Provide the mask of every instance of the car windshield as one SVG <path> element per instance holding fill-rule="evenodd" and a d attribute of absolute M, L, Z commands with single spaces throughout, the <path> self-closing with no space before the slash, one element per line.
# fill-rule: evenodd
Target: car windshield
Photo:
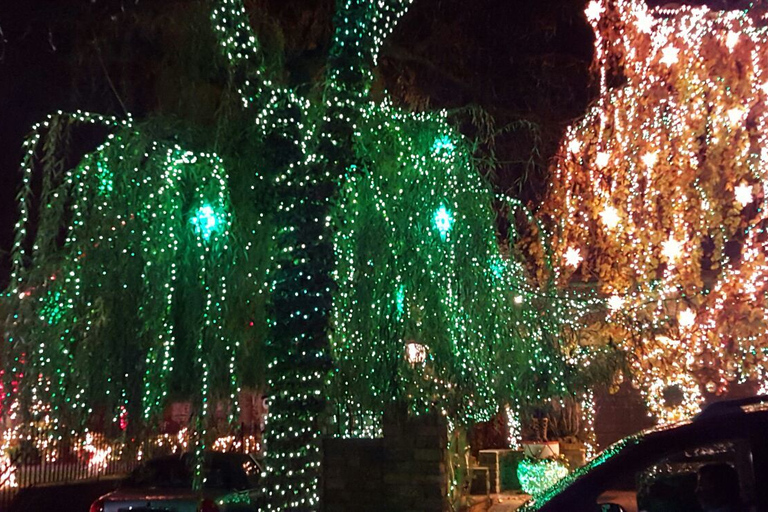
<path fill-rule="evenodd" d="M 192 489 L 192 471 L 193 459 L 188 453 L 180 457 L 176 456 L 163 457 L 150 460 L 135 469 L 123 484 L 125 488 L 177 488 Z M 252 461 L 248 456 L 240 454 L 213 454 L 206 456 L 203 469 L 205 477 L 204 488 L 239 490 L 248 488 L 250 472 L 247 463 Z"/>

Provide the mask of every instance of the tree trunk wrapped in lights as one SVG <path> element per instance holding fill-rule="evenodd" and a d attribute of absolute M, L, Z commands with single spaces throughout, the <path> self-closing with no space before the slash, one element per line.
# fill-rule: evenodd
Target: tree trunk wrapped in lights
<path fill-rule="evenodd" d="M 596 34 L 595 68 L 599 74 L 600 98 L 584 119 L 568 130 L 553 170 L 552 184 L 540 214 L 554 227 L 555 276 L 563 287 L 578 279 L 594 283 L 607 300 L 609 324 L 625 329 L 616 336 L 632 357 L 635 376 L 653 413 L 664 422 L 688 416 L 697 410 L 704 392 L 723 393 L 732 381 L 763 378 L 767 364 L 765 298 L 767 280 L 764 191 L 768 159 L 765 103 L 768 95 L 768 41 L 760 8 L 743 11 L 711 11 L 706 7 L 648 8 L 642 0 L 593 0 L 585 12 Z"/>

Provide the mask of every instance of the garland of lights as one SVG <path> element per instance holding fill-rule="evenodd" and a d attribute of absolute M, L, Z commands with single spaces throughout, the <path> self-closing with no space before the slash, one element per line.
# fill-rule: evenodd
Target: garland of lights
<path fill-rule="evenodd" d="M 640 0 L 593 0 L 585 12 L 596 33 L 596 61 L 600 76 L 600 98 L 584 120 L 568 130 L 554 169 L 551 187 L 540 214 L 555 220 L 555 277 L 563 285 L 575 280 L 594 281 L 607 302 L 610 326 L 625 328 L 623 346 L 631 356 L 634 372 L 653 414 L 665 422 L 690 416 L 698 410 L 704 392 L 724 393 L 730 382 L 764 378 L 768 354 L 765 292 L 768 273 L 764 205 L 768 134 L 765 104 L 767 94 L 768 33 L 760 20 L 761 10 L 714 12 L 705 7 L 649 8 Z M 667 401 L 665 388 L 675 388 L 683 399 Z"/>

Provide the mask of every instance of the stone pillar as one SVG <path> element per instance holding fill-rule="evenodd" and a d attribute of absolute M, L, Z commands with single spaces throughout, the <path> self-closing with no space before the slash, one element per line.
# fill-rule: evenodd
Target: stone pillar
<path fill-rule="evenodd" d="M 323 446 L 324 477 L 322 499 L 322 510 L 326 512 L 350 512 L 362 510 L 377 512 L 442 512 L 448 510 L 447 433 L 447 423 L 443 417 L 433 413 L 412 418 L 401 412 L 392 412 L 384 417 L 384 439 L 326 439 Z"/>

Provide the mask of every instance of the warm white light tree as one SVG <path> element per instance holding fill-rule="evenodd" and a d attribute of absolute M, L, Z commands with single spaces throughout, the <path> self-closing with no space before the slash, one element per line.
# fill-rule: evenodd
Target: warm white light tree
<path fill-rule="evenodd" d="M 592 282 L 608 300 L 609 326 L 631 356 L 635 375 L 651 408 L 661 420 L 672 420 L 695 412 L 704 392 L 723 393 L 731 382 L 762 378 L 768 363 L 768 323 L 766 295 L 768 278 L 765 196 L 768 176 L 768 74 L 768 36 L 763 9 L 717 12 L 704 7 L 648 8 L 643 0 L 593 0 L 585 11 L 595 33 L 595 68 L 599 74 L 600 98 L 583 120 L 569 129 L 554 165 L 551 187 L 540 213 L 554 227 L 556 276 L 562 286 L 578 281 Z"/>

